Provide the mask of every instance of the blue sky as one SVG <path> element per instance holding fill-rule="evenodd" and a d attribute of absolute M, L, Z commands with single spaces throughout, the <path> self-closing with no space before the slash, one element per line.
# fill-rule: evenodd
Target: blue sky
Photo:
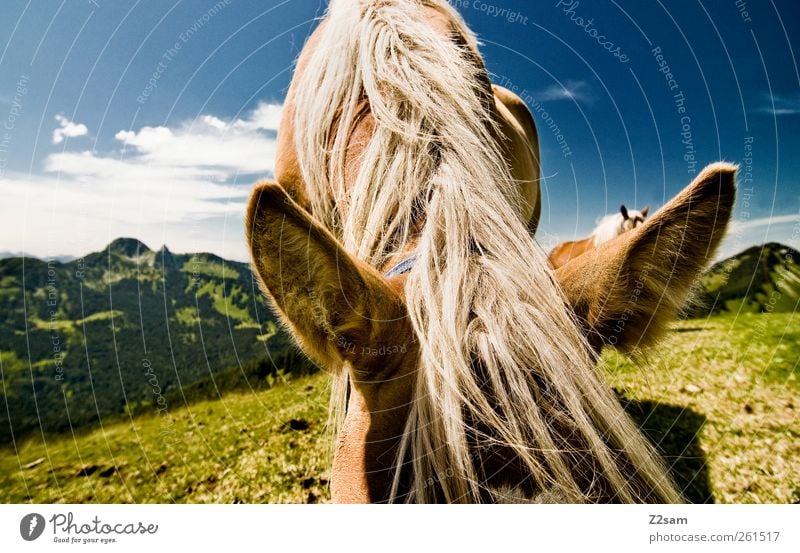
<path fill-rule="evenodd" d="M 211 251 L 230 258 L 247 259 L 241 214 L 253 183 L 272 174 L 275 133 L 293 62 L 326 2 L 303 0 L 245 2 L 241 0 L 126 1 L 90 0 L 5 0 L 0 8 L 0 251 L 24 251 L 37 256 L 84 253 L 99 249 L 118 236 L 136 236 L 154 248 L 166 243 L 174 251 Z M 770 239 L 800 247 L 800 79 L 799 67 L 800 8 L 795 0 L 549 1 L 545 2 L 453 0 L 483 43 L 483 53 L 495 81 L 517 91 L 533 110 L 540 131 L 543 181 L 543 216 L 538 237 L 545 246 L 588 234 L 599 216 L 625 205 L 658 207 L 687 184 L 705 164 L 721 159 L 742 163 L 734 229 L 723 250 L 727 254 Z"/>

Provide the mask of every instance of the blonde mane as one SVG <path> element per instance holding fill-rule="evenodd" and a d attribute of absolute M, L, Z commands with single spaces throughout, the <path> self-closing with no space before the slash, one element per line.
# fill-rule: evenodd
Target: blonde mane
<path fill-rule="evenodd" d="M 349 252 L 378 269 L 399 253 L 415 252 L 416 260 L 405 282 L 406 303 L 420 351 L 413 400 L 398 453 L 391 500 L 411 502 L 478 502 L 493 498 L 481 460 L 499 447 L 518 467 L 524 479 L 542 494 L 568 502 L 611 500 L 628 502 L 681 500 L 656 456 L 597 372 L 589 348 L 559 290 L 545 256 L 517 215 L 517 188 L 497 147 L 488 77 L 477 52 L 476 42 L 457 12 L 442 0 L 331 0 L 326 25 L 296 88 L 295 145 L 313 216 L 324 222 Z M 352 131 L 365 98 L 375 122 L 374 131 L 355 161 L 348 157 Z M 437 33 L 421 15 L 421 6 L 432 7 L 448 17 L 456 32 L 454 38 Z M 333 421 L 342 420 L 349 374 L 344 366 L 336 379 L 332 401 Z"/>

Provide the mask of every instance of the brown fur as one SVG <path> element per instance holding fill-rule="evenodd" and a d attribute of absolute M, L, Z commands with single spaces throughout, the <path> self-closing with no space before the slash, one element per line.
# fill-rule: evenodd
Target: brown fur
<path fill-rule="evenodd" d="M 563 242 L 555 246 L 547 256 L 553 268 L 556 269 L 566 264 L 574 258 L 585 253 L 594 247 L 593 238 L 589 237 L 578 241 L 569 241 Z"/>

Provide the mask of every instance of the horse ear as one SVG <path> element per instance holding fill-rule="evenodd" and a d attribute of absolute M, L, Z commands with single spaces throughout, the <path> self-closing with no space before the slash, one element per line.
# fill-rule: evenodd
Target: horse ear
<path fill-rule="evenodd" d="M 574 259 L 556 271 L 556 277 L 575 313 L 587 332 L 590 343 L 598 349 L 605 343 L 627 349 L 652 344 L 684 305 L 694 280 L 712 258 L 725 233 L 734 202 L 736 165 L 717 163 L 706 167 L 693 182 L 642 225 Z"/>
<path fill-rule="evenodd" d="M 623 217 L 623 220 L 627 220 L 629 217 L 629 215 L 627 209 L 624 205 L 624 204 L 620 206 L 620 211 Z"/>
<path fill-rule="evenodd" d="M 385 343 L 380 333 L 389 333 L 393 339 L 401 339 L 393 325 L 381 323 L 401 320 L 406 313 L 401 293 L 372 268 L 348 254 L 328 231 L 290 198 L 281 185 L 265 183 L 256 187 L 251 196 L 247 214 L 247 237 L 253 265 L 263 290 L 272 301 L 279 317 L 292 332 L 304 351 L 324 368 L 335 370 L 348 360 L 356 370 L 370 370 L 363 362 L 371 357 L 362 354 L 365 347 Z"/>
<path fill-rule="evenodd" d="M 650 207 L 651 206 L 647 205 L 641 210 L 642 217 L 645 218 L 646 218 L 649 211 Z"/>

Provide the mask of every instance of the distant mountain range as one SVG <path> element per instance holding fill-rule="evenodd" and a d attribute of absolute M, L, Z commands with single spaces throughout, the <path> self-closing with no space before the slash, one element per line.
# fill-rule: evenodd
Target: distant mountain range
<path fill-rule="evenodd" d="M 790 312 L 800 310 L 800 253 L 792 248 L 778 243 L 769 243 L 749 248 L 740 253 L 713 265 L 700 279 L 696 305 L 689 312 L 690 316 L 703 316 L 725 312 L 739 313 Z"/>
<path fill-rule="evenodd" d="M 119 238 L 102 250 L 68 262 L 15 257 L 0 260 L 0 367 L 3 388 L 0 400 L 0 443 L 32 431 L 61 432 L 101 420 L 110 414 L 145 409 L 161 410 L 170 403 L 182 402 L 199 387 L 212 396 L 215 388 L 229 387 L 231 381 L 243 386 L 259 386 L 256 380 L 304 365 L 285 334 L 280 329 L 253 281 L 248 264 L 229 261 L 208 253 L 175 255 L 165 247 L 155 252 L 134 238 Z"/>
<path fill-rule="evenodd" d="M 20 252 L 0 251 L 0 260 L 3 259 L 15 257 L 21 257 L 36 258 L 36 256 L 33 256 L 24 252 Z M 60 255 L 56 256 L 52 256 L 52 259 L 64 263 L 71 261 L 75 259 L 75 257 L 70 255 Z"/>

